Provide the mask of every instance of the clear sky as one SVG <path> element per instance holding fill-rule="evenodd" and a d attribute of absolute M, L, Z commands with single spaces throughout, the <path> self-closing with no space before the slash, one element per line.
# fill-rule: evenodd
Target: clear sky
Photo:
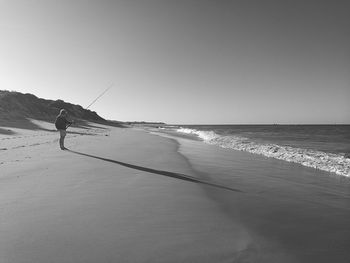
<path fill-rule="evenodd" d="M 0 89 L 14 90 L 50 99 L 61 99 L 86 107 L 113 82 L 113 87 L 90 108 L 105 118 L 124 121 L 163 121 L 169 123 L 221 124 L 260 123 L 350 123 L 350 1 L 328 0 L 255 1 L 203 0 L 172 0 L 78 1 L 72 0 L 62 1 L 0 0 Z"/>

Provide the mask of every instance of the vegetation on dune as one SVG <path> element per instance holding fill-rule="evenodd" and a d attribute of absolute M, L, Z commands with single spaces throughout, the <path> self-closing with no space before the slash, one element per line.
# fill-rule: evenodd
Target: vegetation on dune
<path fill-rule="evenodd" d="M 69 103 L 62 100 L 48 100 L 36 97 L 35 95 L 27 93 L 25 94 L 18 92 L 14 91 L 0 90 L 0 119 L 7 120 L 31 118 L 41 120 L 53 121 L 59 112 L 63 108 L 68 111 L 71 118 L 84 120 L 96 122 L 106 122 L 106 120 L 93 111 L 85 109 L 82 106 Z"/>

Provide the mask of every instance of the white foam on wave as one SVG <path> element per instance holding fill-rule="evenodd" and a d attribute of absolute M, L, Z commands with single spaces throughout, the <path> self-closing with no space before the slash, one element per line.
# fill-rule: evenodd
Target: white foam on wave
<path fill-rule="evenodd" d="M 301 164 L 305 166 L 330 172 L 340 175 L 350 177 L 350 159 L 346 158 L 342 155 L 307 149 L 305 149 L 287 146 L 282 146 L 275 144 L 263 144 L 251 141 L 247 138 L 231 135 L 227 136 L 219 135 L 213 131 L 200 131 L 195 129 L 183 128 L 178 128 L 177 132 L 196 135 L 206 143 L 219 146 L 223 148 L 227 148 L 236 150 L 245 151 L 256 154 L 258 154 L 277 159 Z"/>
<path fill-rule="evenodd" d="M 215 132 L 211 131 L 201 131 L 193 129 L 185 128 L 180 128 L 176 131 L 182 133 L 195 135 L 199 137 L 204 141 L 209 141 L 213 140 L 219 136 Z"/>

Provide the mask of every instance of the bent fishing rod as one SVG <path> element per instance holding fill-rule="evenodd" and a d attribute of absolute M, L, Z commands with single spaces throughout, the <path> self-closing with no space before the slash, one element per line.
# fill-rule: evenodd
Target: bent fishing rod
<path fill-rule="evenodd" d="M 106 89 L 96 98 L 85 108 L 85 110 L 89 109 L 90 105 L 91 106 L 100 98 L 110 89 L 113 87 L 114 83 L 113 83 Z M 73 123 L 69 124 L 66 128 L 67 128 Z"/>

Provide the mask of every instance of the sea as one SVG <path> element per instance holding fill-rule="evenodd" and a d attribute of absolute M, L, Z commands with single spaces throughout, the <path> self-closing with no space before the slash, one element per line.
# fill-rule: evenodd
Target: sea
<path fill-rule="evenodd" d="M 223 148 L 241 151 L 290 162 L 336 174 L 342 176 L 350 177 L 350 125 L 169 125 L 158 128 L 162 130 L 175 133 L 199 140 L 206 144 L 214 145 Z"/>

